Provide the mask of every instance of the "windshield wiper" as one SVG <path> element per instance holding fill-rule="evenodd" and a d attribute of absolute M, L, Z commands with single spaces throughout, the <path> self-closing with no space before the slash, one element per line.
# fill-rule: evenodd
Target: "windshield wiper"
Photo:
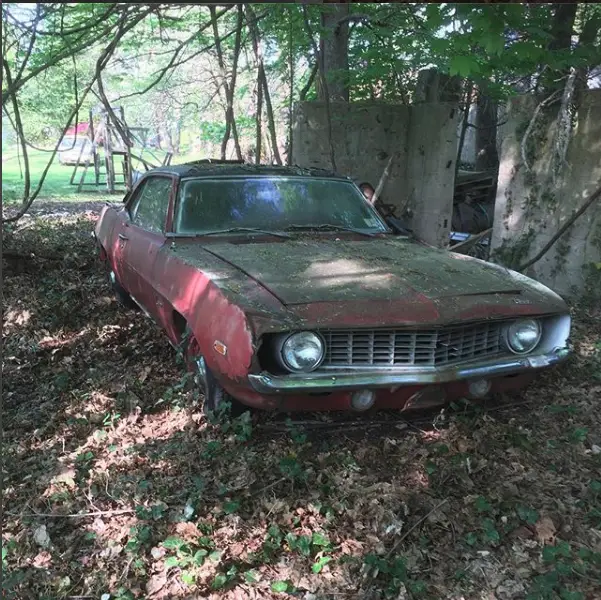
<path fill-rule="evenodd" d="M 293 224 L 285 228 L 285 231 L 301 231 L 305 230 L 308 231 L 312 230 L 319 231 L 317 230 L 328 231 L 347 231 L 362 235 L 369 237 L 372 237 L 376 234 L 358 229 L 341 225 L 331 224 L 309 225 L 297 225 Z"/>
<path fill-rule="evenodd" d="M 264 234 L 282 238 L 289 239 L 291 236 L 285 233 L 265 230 L 256 228 L 238 227 L 234 227 L 221 230 L 217 230 L 199 233 L 196 234 L 196 237 L 208 236 L 212 235 L 230 233 L 244 233 L 244 232 Z"/>

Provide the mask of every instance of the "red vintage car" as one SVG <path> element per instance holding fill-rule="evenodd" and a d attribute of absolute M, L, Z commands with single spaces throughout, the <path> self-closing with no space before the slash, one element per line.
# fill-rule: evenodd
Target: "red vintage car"
<path fill-rule="evenodd" d="M 349 179 L 321 170 L 203 161 L 149 170 L 125 198 L 123 207 L 104 207 L 95 231 L 101 258 L 107 263 L 113 288 L 124 304 L 137 305 L 166 332 L 173 346 L 181 348 L 204 393 L 206 410 L 214 410 L 226 401 L 268 409 L 297 410 L 368 409 L 372 406 L 403 409 L 440 405 L 461 397 L 476 398 L 523 387 L 539 372 L 567 358 L 570 317 L 565 301 L 543 285 L 498 265 L 428 246 L 390 228 Z"/>

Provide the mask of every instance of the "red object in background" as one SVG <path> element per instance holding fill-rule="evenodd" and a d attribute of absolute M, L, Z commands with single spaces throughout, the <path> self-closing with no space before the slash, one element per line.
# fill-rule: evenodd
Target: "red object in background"
<path fill-rule="evenodd" d="M 85 122 L 86 123 L 78 123 L 77 125 L 70 128 L 66 131 L 65 136 L 72 136 L 84 134 L 88 133 L 89 127 L 89 123 Z"/>

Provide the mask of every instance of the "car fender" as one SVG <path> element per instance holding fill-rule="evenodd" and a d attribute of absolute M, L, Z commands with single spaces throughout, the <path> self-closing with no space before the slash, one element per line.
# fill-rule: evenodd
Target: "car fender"
<path fill-rule="evenodd" d="M 181 315 L 197 340 L 201 352 L 207 364 L 218 379 L 224 378 L 239 381 L 245 381 L 255 353 L 255 348 L 252 330 L 244 310 L 221 290 L 211 279 L 211 275 L 183 262 L 167 247 L 159 252 L 152 277 L 155 293 L 163 305 L 160 309 L 162 323 L 174 344 L 180 343 L 183 332 L 176 316 Z"/>
<path fill-rule="evenodd" d="M 112 246 L 112 236 L 115 224 L 117 222 L 118 216 L 117 212 L 113 206 L 105 205 L 102 209 L 95 228 L 95 237 L 99 244 L 108 252 Z"/>

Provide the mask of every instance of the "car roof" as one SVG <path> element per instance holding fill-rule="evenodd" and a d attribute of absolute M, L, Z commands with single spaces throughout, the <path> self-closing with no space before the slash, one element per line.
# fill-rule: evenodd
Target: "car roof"
<path fill-rule="evenodd" d="M 298 166 L 260 165 L 245 163 L 241 161 L 224 161 L 212 159 L 199 160 L 176 165 L 163 166 L 149 170 L 145 175 L 158 174 L 165 174 L 174 175 L 180 178 L 211 176 L 254 176 L 259 175 L 289 177 L 312 177 L 340 179 L 349 180 L 349 178 L 321 168 L 307 168 Z"/>

